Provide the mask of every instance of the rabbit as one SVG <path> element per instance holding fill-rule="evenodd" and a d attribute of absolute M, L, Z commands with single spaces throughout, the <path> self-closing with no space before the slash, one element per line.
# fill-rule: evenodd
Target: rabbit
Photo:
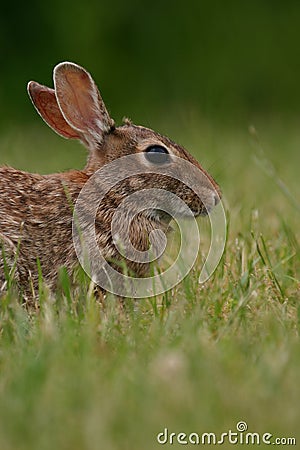
<path fill-rule="evenodd" d="M 169 190 L 180 196 L 192 210 L 194 215 L 204 214 L 220 200 L 221 192 L 217 183 L 185 149 L 164 136 L 148 128 L 135 125 L 127 119 L 118 128 L 110 116 L 94 81 L 89 73 L 77 64 L 69 62 L 62 62 L 55 66 L 53 73 L 54 89 L 45 86 L 33 81 L 28 83 L 28 93 L 35 108 L 46 123 L 63 138 L 80 140 L 88 150 L 87 162 L 84 169 L 44 175 L 29 173 L 9 167 L 0 167 L 0 240 L 3 250 L 0 259 L 0 289 L 6 291 L 7 273 L 13 276 L 25 300 L 37 295 L 39 280 L 38 260 L 44 281 L 51 291 L 56 289 L 59 268 L 64 266 L 70 275 L 77 266 L 78 262 L 72 238 L 72 227 L 73 211 L 71 203 L 75 204 L 80 192 L 95 172 L 106 164 L 123 156 L 140 153 L 148 157 L 157 153 L 182 158 L 197 167 L 205 177 L 198 182 L 203 184 L 206 197 L 206 206 L 193 191 L 176 180 L 155 174 L 147 174 L 125 180 L 117 185 L 103 200 L 98 210 L 96 220 L 96 231 L 97 241 L 104 258 L 121 260 L 122 258 L 116 249 L 111 236 L 111 222 L 115 209 L 123 198 L 136 190 L 154 187 Z M 149 233 L 154 229 L 160 228 L 166 230 L 167 219 L 158 213 L 150 214 L 145 212 L 138 215 L 133 223 L 131 233 L 132 244 L 140 251 L 147 249 Z M 127 260 L 126 263 L 137 276 L 144 276 L 149 269 L 148 264 L 138 263 Z"/>

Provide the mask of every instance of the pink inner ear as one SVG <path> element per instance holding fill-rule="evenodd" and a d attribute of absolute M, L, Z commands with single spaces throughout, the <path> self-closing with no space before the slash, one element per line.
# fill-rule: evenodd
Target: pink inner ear
<path fill-rule="evenodd" d="M 28 86 L 28 91 L 34 105 L 41 116 L 48 125 L 55 131 L 60 135 L 67 138 L 72 138 L 81 139 L 81 135 L 68 124 L 64 118 L 62 114 L 58 105 L 54 90 L 47 87 L 39 84 L 35 82 L 30 82 Z"/>
<path fill-rule="evenodd" d="M 69 124 L 80 132 L 85 134 L 85 138 L 90 141 L 101 142 L 103 134 L 109 131 L 114 122 L 110 117 L 102 100 L 99 92 L 94 82 L 89 73 L 82 68 L 72 63 L 61 63 L 54 69 L 54 76 L 55 90 L 59 106 L 65 118 Z"/>
<path fill-rule="evenodd" d="M 60 106 L 67 120 L 79 130 L 85 132 L 96 127 L 95 120 L 97 116 L 95 109 L 91 86 L 90 86 L 87 74 L 83 73 L 65 72 L 63 78 L 61 77 L 58 82 L 56 89 Z"/>

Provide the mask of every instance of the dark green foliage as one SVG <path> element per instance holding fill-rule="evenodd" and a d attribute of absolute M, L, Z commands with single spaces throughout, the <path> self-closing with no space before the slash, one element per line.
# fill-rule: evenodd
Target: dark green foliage
<path fill-rule="evenodd" d="M 61 1 L 55 0 L 50 4 L 43 2 L 7 2 L 3 5 L 0 20 L 1 53 L 2 59 L 0 79 L 1 122 L 21 120 L 31 121 L 35 118 L 25 92 L 26 82 L 32 79 L 48 85 L 52 85 L 51 72 L 54 65 L 63 60 L 71 60 L 85 66 L 93 75 L 100 87 L 113 117 L 119 121 L 124 114 L 146 123 L 158 111 L 166 115 L 175 108 L 184 116 L 189 108 L 202 114 L 214 117 L 238 117 L 242 113 L 246 118 L 258 112 L 289 113 L 299 111 L 300 97 L 299 83 L 300 67 L 298 54 L 300 38 L 300 4 L 296 1 L 283 2 L 266 0 L 214 2 L 193 0 L 174 2 L 168 0 L 163 2 L 130 0 L 126 2 L 119 0 L 113 2 L 92 0 L 85 2 L 67 0 Z"/>

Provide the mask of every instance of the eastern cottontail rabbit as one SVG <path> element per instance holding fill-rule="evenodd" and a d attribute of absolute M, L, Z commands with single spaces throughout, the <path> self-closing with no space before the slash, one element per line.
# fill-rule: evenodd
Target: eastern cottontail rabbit
<path fill-rule="evenodd" d="M 116 127 L 106 108 L 95 83 L 88 72 L 74 63 L 64 62 L 57 65 L 54 70 L 54 90 L 32 81 L 28 85 L 28 92 L 35 107 L 47 124 L 61 136 L 80 140 L 89 150 L 88 159 L 85 169 L 47 175 L 31 174 L 8 167 L 1 167 L 0 212 L 0 239 L 3 250 L 0 262 L 0 282 L 4 291 L 8 272 L 12 273 L 22 291 L 24 296 L 31 296 L 38 286 L 37 260 L 39 259 L 44 281 L 53 289 L 56 283 L 58 269 L 64 265 L 70 274 L 78 263 L 72 239 L 72 206 L 85 184 L 96 171 L 107 163 L 125 155 L 140 153 L 151 162 L 151 156 L 161 153 L 171 158 L 174 155 L 190 162 L 200 170 L 204 177 L 198 180 L 206 200 L 205 207 L 202 200 L 195 193 L 178 182 L 163 176 L 147 174 L 118 184 L 105 198 L 98 211 L 96 221 L 96 236 L 104 257 L 120 259 L 112 239 L 110 227 L 114 211 L 122 199 L 136 190 L 154 187 L 169 190 L 180 196 L 196 215 L 204 213 L 218 202 L 220 192 L 216 183 L 187 151 L 167 138 L 151 130 L 127 121 L 120 127 Z M 139 250 L 147 249 L 149 232 L 160 227 L 164 229 L 166 220 L 158 214 L 141 213 L 134 222 L 132 235 L 133 245 Z M 147 264 L 128 262 L 129 267 L 140 277 L 147 272 Z"/>

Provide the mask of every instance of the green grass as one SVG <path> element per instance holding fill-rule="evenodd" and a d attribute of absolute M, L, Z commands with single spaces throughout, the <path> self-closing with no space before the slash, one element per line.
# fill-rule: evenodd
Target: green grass
<path fill-rule="evenodd" d="M 250 432 L 271 433 L 276 437 L 296 437 L 299 445 L 300 363 L 299 329 L 300 321 L 299 182 L 299 127 L 293 124 L 265 123 L 260 126 L 260 137 L 247 127 L 223 128 L 204 123 L 199 127 L 192 121 L 182 124 L 180 136 L 166 125 L 168 133 L 191 149 L 198 158 L 218 179 L 222 187 L 229 223 L 226 250 L 220 265 L 208 282 L 202 286 L 197 283 L 198 267 L 177 287 L 160 298 L 128 301 L 122 309 L 114 298 L 109 297 L 103 306 L 93 298 L 87 278 L 76 293 L 70 292 L 66 278 L 61 275 L 61 289 L 55 298 L 43 291 L 39 310 L 28 310 L 20 305 L 12 288 L 0 303 L 0 450 L 92 449 L 159 449 L 156 437 L 166 426 L 170 432 L 220 433 L 236 429 L 236 422 L 246 420 Z M 82 165 L 84 154 L 76 144 L 66 143 L 42 131 L 25 132 L 20 130 L 2 137 L 2 161 L 28 170 L 45 172 Z M 175 444 L 167 448 L 182 448 Z"/>

